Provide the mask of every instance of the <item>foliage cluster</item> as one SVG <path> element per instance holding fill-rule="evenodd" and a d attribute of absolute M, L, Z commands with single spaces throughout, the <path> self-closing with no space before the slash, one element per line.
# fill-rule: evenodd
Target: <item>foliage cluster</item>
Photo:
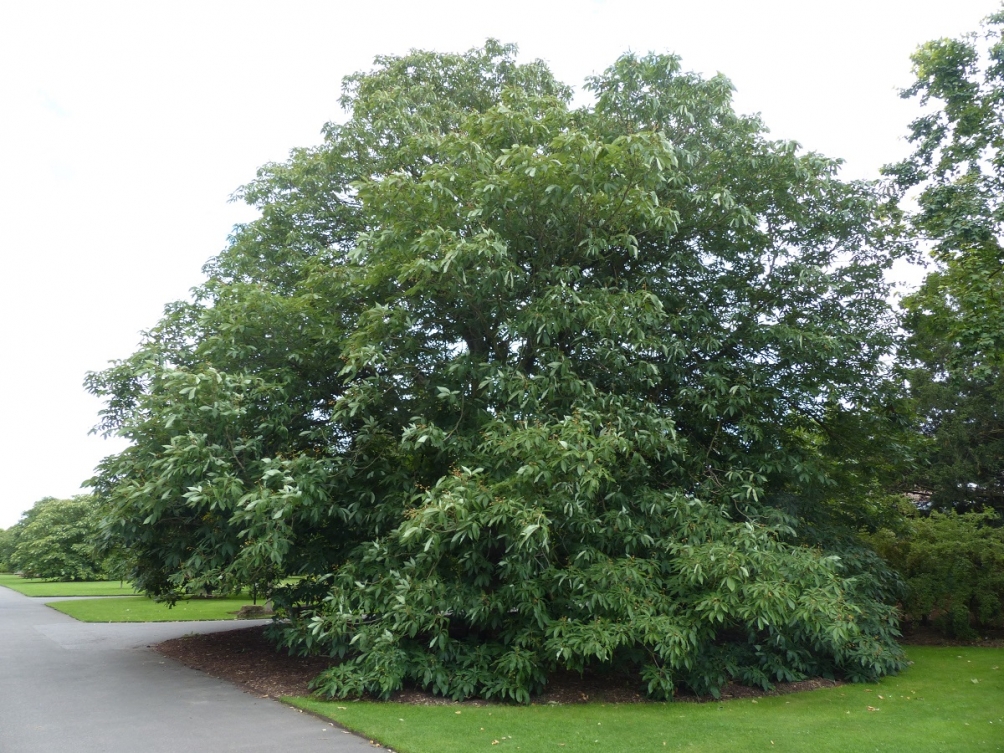
<path fill-rule="evenodd" d="M 105 575 L 104 557 L 95 547 L 99 537 L 99 510 L 96 500 L 86 494 L 67 500 L 45 497 L 23 514 L 21 520 L 9 529 L 0 533 L 0 571 L 21 573 L 24 577 L 71 581 L 87 581 L 100 579 Z"/>
<path fill-rule="evenodd" d="M 194 589 L 267 588 L 284 617 L 281 640 L 292 649 L 340 654 L 345 661 L 318 681 L 328 694 L 386 696 L 407 681 L 456 699 L 476 695 L 527 701 L 557 668 L 638 672 L 653 697 L 670 697 L 680 685 L 712 694 L 730 677 L 761 685 L 823 673 L 869 680 L 903 666 L 896 642 L 895 580 L 847 534 L 877 497 L 881 451 L 898 421 L 884 378 L 894 327 L 882 275 L 899 253 L 899 213 L 873 185 L 840 181 L 837 162 L 770 139 L 758 119 L 735 114 L 728 80 L 685 73 L 674 56 L 625 56 L 587 84 L 595 103 L 573 109 L 569 91 L 540 63 L 518 64 L 513 48 L 491 42 L 464 55 L 414 54 L 378 59 L 376 69 L 346 79 L 347 122 L 326 126 L 324 144 L 262 169 L 242 193 L 262 217 L 238 229 L 191 302 L 172 305 L 134 356 L 88 378 L 89 389 L 106 400 L 102 429 L 130 438 L 130 448 L 104 461 L 93 483 L 108 520 L 106 540 L 130 555 L 134 583 L 167 600 Z"/>
<path fill-rule="evenodd" d="M 908 592 L 903 606 L 907 618 L 926 624 L 930 618 L 935 626 L 950 636 L 962 638 L 975 638 L 979 629 L 1004 627 L 1004 528 L 996 512 L 989 510 L 980 513 L 933 512 L 928 516 L 916 516 L 910 519 L 902 531 L 894 532 L 886 528 L 869 537 L 876 550 L 905 578 Z"/>

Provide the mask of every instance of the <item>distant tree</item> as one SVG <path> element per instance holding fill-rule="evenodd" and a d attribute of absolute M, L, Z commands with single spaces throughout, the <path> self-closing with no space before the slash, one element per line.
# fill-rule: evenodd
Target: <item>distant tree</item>
<path fill-rule="evenodd" d="M 66 501 L 49 497 L 37 502 L 14 528 L 14 544 L 8 560 L 10 568 L 28 577 L 62 580 L 93 580 L 103 577 L 102 557 L 95 552 L 99 529 L 98 510 L 95 500 L 89 496 L 78 496 Z"/>
<path fill-rule="evenodd" d="M 684 73 L 674 56 L 625 56 L 587 85 L 596 102 L 578 109 L 542 63 L 517 64 L 514 49 L 491 42 L 464 55 L 414 54 L 378 59 L 376 70 L 346 80 L 347 122 L 326 127 L 324 144 L 262 169 L 242 194 L 263 216 L 237 230 L 192 302 L 173 305 L 134 356 L 88 379 L 91 391 L 107 400 L 103 428 L 131 439 L 132 447 L 102 463 L 93 486 L 106 509 L 108 542 L 131 554 L 135 582 L 164 598 L 185 590 L 301 578 L 272 590 L 287 645 L 345 657 L 318 685 L 331 695 L 388 694 L 409 681 L 456 699 L 476 694 L 527 701 L 557 668 L 634 671 L 654 697 L 667 697 L 679 686 L 715 693 L 730 677 L 762 685 L 821 673 L 871 679 L 902 667 L 889 573 L 837 524 L 855 524 L 873 481 L 870 466 L 894 324 L 882 275 L 897 253 L 897 214 L 872 185 L 838 180 L 838 163 L 768 138 L 760 121 L 733 112 L 729 81 Z"/>
<path fill-rule="evenodd" d="M 14 527 L 4 530 L 0 529 L 0 572 L 11 572 L 10 557 L 13 551 L 14 545 Z"/>
<path fill-rule="evenodd" d="M 930 494 L 933 509 L 979 510 L 985 506 L 1004 512 L 1004 246 L 1004 96 L 1004 12 L 988 18 L 980 33 L 928 42 L 912 56 L 917 80 L 903 95 L 918 98 L 928 111 L 911 125 L 912 156 L 886 170 L 903 191 L 918 191 L 919 211 L 912 217 L 916 230 L 930 242 L 934 266 L 917 292 L 903 300 L 908 337 L 903 354 L 904 368 L 928 443 L 915 485 Z"/>

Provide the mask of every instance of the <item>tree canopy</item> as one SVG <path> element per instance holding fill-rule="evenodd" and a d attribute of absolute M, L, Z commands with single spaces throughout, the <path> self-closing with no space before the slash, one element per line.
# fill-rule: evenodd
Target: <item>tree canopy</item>
<path fill-rule="evenodd" d="M 934 509 L 977 510 L 985 506 L 1004 512 L 1004 275 L 1004 250 L 1000 243 L 1004 226 L 1004 95 L 1004 12 L 989 17 L 981 32 L 954 39 L 940 39 L 922 46 L 913 57 L 917 81 L 903 93 L 927 106 L 927 112 L 912 123 L 910 138 L 915 148 L 911 157 L 886 169 L 903 191 L 917 190 L 919 209 L 913 216 L 914 227 L 930 245 L 934 266 L 918 291 L 903 301 L 908 338 L 902 364 L 915 399 L 922 430 L 929 440 L 923 466 L 915 479 L 919 490 L 930 493 Z"/>
<path fill-rule="evenodd" d="M 45 497 L 24 513 L 18 523 L 5 531 L 0 531 L 0 570 L 19 572 L 26 577 L 70 581 L 99 579 L 103 574 L 103 557 L 96 550 L 100 520 L 96 501 L 90 495 L 81 495 L 67 500 Z"/>
<path fill-rule="evenodd" d="M 419 52 L 383 59 L 345 82 L 346 122 L 326 125 L 322 144 L 262 169 L 241 194 L 262 216 L 236 229 L 229 247 L 206 266 L 208 279 L 191 301 L 173 304 L 132 357 L 88 378 L 89 390 L 107 400 L 101 429 L 130 438 L 132 446 L 102 463 L 93 485 L 106 510 L 108 541 L 129 551 L 137 585 L 166 599 L 191 589 L 265 585 L 289 623 L 280 631 L 285 645 L 344 657 L 319 683 L 331 695 L 390 694 L 406 681 L 455 698 L 479 695 L 527 701 L 556 669 L 635 672 L 656 698 L 682 687 L 713 693 L 730 678 L 763 685 L 821 673 L 870 679 L 899 668 L 893 576 L 846 532 L 859 523 L 875 484 L 866 459 L 880 417 L 894 326 L 882 274 L 899 253 L 898 214 L 873 184 L 840 181 L 837 162 L 770 138 L 760 120 L 734 113 L 729 80 L 686 74 L 675 56 L 624 56 L 585 85 L 594 102 L 572 108 L 570 91 L 539 62 L 520 64 L 514 48 L 491 41 L 461 56 Z"/>

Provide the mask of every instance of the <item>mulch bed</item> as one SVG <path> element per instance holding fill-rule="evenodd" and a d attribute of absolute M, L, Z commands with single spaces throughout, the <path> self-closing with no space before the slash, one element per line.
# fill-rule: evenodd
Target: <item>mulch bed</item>
<path fill-rule="evenodd" d="M 187 666 L 215 677 L 235 683 L 250 693 L 264 697 L 301 696 L 311 694 L 308 683 L 321 672 L 334 664 L 333 660 L 322 657 L 297 657 L 278 651 L 265 637 L 265 626 L 255 626 L 217 633 L 188 635 L 151 646 L 154 650 Z"/>
<path fill-rule="evenodd" d="M 267 641 L 264 627 L 256 626 L 224 632 L 185 636 L 153 646 L 155 650 L 190 667 L 241 686 L 247 692 L 264 697 L 302 696 L 311 694 L 309 682 L 336 661 L 328 658 L 290 656 Z M 564 672 L 551 677 L 546 692 L 534 701 L 538 704 L 567 704 L 593 702 L 646 702 L 636 678 L 595 675 L 580 676 L 576 673 Z M 748 698 L 784 694 L 840 685 L 837 681 L 818 678 L 795 683 L 778 683 L 772 691 L 730 683 L 722 688 L 721 699 Z M 1004 647 L 1004 631 L 996 631 L 976 641 L 955 641 L 945 638 L 932 630 L 918 627 L 906 633 L 903 642 L 909 645 Z M 453 704 L 457 703 L 418 689 L 406 689 L 396 693 L 392 700 L 403 703 L 427 705 Z M 695 702 L 714 701 L 711 697 L 680 695 L 677 700 Z M 463 703 L 482 705 L 486 701 L 472 700 Z"/>
<path fill-rule="evenodd" d="M 310 694 L 309 682 L 325 669 L 336 664 L 335 660 L 322 657 L 296 657 L 275 649 L 266 639 L 263 625 L 230 631 L 181 637 L 153 646 L 154 650 L 185 665 L 242 687 L 245 691 L 262 697 L 301 696 Z M 561 672 L 551 677 L 546 692 L 534 700 L 535 704 L 567 704 L 593 702 L 618 703 L 646 701 L 636 679 L 598 675 L 581 676 L 572 672 Z M 812 679 L 801 682 L 779 683 L 771 692 L 730 683 L 722 689 L 721 699 L 748 698 L 797 692 L 842 684 L 831 680 Z M 418 689 L 404 689 L 391 698 L 395 702 L 425 705 L 453 704 L 457 703 Z M 680 696 L 681 701 L 714 701 L 712 697 Z M 477 706 L 486 703 L 479 699 L 463 702 Z"/>

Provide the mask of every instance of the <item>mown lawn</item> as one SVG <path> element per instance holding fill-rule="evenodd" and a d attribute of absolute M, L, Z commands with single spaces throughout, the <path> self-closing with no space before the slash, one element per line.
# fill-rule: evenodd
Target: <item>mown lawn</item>
<path fill-rule="evenodd" d="M 326 717 L 402 753 L 462 753 L 485 751 L 628 753 L 647 751 L 684 751 L 704 753 L 762 751 L 819 753 L 878 752 L 931 753 L 1004 750 L 1004 649 L 909 647 L 908 656 L 915 664 L 899 676 L 868 685 L 849 685 L 784 696 L 701 704 L 690 703 L 600 704 L 530 707 L 501 705 L 475 706 L 466 705 L 422 706 L 367 702 L 325 702 L 307 698 L 286 698 L 287 703 Z"/>
<path fill-rule="evenodd" d="M 40 579 L 28 579 L 12 574 L 0 574 L 0 586 L 9 588 L 29 597 L 97 596 L 132 595 L 137 592 L 128 584 L 124 584 L 119 581 L 67 582 L 48 581 Z"/>
<path fill-rule="evenodd" d="M 194 599 L 178 602 L 172 609 L 163 603 L 156 602 L 145 596 L 122 598 L 94 599 L 59 602 L 51 602 L 47 605 L 82 622 L 152 622 L 220 620 L 236 619 L 233 613 L 252 601 L 246 596 L 208 599 Z"/>

